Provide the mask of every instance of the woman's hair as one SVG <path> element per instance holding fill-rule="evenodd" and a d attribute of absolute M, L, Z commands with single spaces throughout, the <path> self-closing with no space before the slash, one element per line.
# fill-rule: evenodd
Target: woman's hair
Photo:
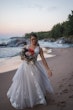
<path fill-rule="evenodd" d="M 37 40 L 38 38 L 38 36 L 34 33 L 32 32 L 30 35 L 30 39 L 32 36 L 35 37 Z"/>
<path fill-rule="evenodd" d="M 32 36 L 36 38 L 37 40 L 37 45 L 39 46 L 38 40 L 38 36 L 34 33 L 32 32 L 30 35 L 30 40 Z"/>

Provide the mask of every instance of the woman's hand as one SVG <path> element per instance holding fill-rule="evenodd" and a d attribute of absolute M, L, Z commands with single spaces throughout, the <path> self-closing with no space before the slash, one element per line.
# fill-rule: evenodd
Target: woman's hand
<path fill-rule="evenodd" d="M 52 73 L 50 69 L 49 68 L 47 72 L 49 77 L 53 76 L 52 75 Z"/>

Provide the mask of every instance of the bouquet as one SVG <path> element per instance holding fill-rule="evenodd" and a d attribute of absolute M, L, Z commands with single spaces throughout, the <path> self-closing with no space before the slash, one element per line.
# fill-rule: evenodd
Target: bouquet
<path fill-rule="evenodd" d="M 34 63 L 35 61 L 35 57 L 34 50 L 33 50 L 29 48 L 30 49 L 24 48 L 23 48 L 21 52 L 21 59 L 24 60 L 26 60 L 29 64 L 29 62 Z"/>

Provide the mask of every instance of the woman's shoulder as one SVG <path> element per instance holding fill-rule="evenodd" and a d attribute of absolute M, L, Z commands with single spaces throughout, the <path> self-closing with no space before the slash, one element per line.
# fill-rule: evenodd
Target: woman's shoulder
<path fill-rule="evenodd" d="M 39 46 L 41 45 L 37 45 L 37 46 L 39 49 L 39 50 L 43 49 Z"/>
<path fill-rule="evenodd" d="M 39 46 L 41 45 L 37 45 L 37 48 L 39 52 L 39 55 L 42 50 L 42 47 Z"/>
<path fill-rule="evenodd" d="M 42 53 L 43 55 L 43 51 L 44 52 L 42 47 L 39 46 L 39 54 Z"/>

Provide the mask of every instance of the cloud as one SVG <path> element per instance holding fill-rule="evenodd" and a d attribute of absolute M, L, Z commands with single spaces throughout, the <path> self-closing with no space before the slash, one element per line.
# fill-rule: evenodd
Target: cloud
<path fill-rule="evenodd" d="M 43 6 L 39 4 L 34 4 L 34 8 L 36 8 L 40 10 L 44 9 L 43 8 Z"/>
<path fill-rule="evenodd" d="M 56 6 L 49 6 L 45 3 L 35 3 L 28 5 L 28 8 L 36 9 L 40 11 L 55 11 L 59 8 Z"/>
<path fill-rule="evenodd" d="M 51 6 L 53 7 L 49 7 L 48 6 L 47 11 L 55 11 L 59 8 L 55 6 Z"/>
<path fill-rule="evenodd" d="M 42 10 L 44 8 L 42 4 L 37 3 L 33 3 L 31 4 L 25 5 L 25 7 L 31 9 L 35 9 Z"/>

